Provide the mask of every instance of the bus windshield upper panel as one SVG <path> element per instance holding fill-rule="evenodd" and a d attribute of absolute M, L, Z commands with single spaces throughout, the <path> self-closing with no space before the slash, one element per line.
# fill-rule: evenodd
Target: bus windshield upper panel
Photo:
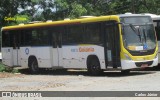
<path fill-rule="evenodd" d="M 131 51 L 136 51 L 153 50 L 156 46 L 156 39 L 154 30 L 154 26 L 153 26 L 151 18 L 146 16 L 147 17 L 127 17 L 121 18 L 121 22 L 124 23 L 123 26 L 123 39 L 125 48 Z"/>
<path fill-rule="evenodd" d="M 121 22 L 125 23 L 126 24 L 141 24 L 148 23 L 152 23 L 152 19 L 151 18 L 146 16 L 147 17 L 142 17 L 139 16 L 135 17 L 125 17 L 121 18 Z"/>

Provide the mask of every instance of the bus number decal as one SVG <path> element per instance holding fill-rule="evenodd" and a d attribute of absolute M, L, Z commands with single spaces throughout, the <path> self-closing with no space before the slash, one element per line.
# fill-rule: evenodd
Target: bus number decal
<path fill-rule="evenodd" d="M 29 53 L 29 49 L 27 47 L 25 50 L 26 55 L 30 54 Z"/>

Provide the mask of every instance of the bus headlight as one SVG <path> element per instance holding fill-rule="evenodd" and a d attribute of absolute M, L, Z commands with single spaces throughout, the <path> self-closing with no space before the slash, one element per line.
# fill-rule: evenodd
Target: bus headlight
<path fill-rule="evenodd" d="M 124 54 L 126 60 L 132 60 L 129 56 L 128 54 Z"/>

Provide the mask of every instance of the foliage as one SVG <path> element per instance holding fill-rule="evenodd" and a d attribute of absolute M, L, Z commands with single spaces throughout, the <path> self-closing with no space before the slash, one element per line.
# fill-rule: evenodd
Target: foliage
<path fill-rule="evenodd" d="M 5 70 L 5 66 L 1 64 L 0 65 L 0 72 L 6 71 Z"/>
<path fill-rule="evenodd" d="M 96 16 L 114 14 L 120 14 L 128 12 L 137 13 L 147 13 L 160 14 L 160 0 L 0 0 L 0 16 L 1 22 L 0 20 L 0 25 L 4 26 L 9 25 L 18 24 L 23 22 L 8 21 L 10 22 L 4 20 L 5 17 L 13 17 L 18 16 L 27 18 L 29 20 L 27 20 L 22 23 L 26 23 L 30 21 L 37 21 L 56 20 L 60 20 L 66 18 L 77 18 L 81 16 L 87 15 Z"/>
<path fill-rule="evenodd" d="M 15 73 L 19 73 L 18 69 L 14 69 L 10 67 L 8 67 L 0 63 L 0 72 L 8 72 Z"/>
<path fill-rule="evenodd" d="M 87 11 L 82 5 L 77 3 L 78 2 L 75 2 L 71 3 L 71 9 L 72 9 L 69 15 L 70 18 L 76 18 L 80 16 L 84 15 L 88 12 Z"/>
<path fill-rule="evenodd" d="M 18 15 L 18 8 L 23 8 L 24 6 L 28 6 L 24 4 L 27 4 L 25 3 L 30 1 L 28 0 L 0 0 L 0 27 L 3 26 L 9 25 L 9 23 L 6 23 L 5 19 L 4 21 L 5 17 L 12 17 L 16 15 L 17 13 Z"/>

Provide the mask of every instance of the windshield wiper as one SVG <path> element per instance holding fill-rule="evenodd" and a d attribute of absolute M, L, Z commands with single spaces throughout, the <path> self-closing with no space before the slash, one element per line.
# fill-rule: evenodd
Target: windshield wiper
<path fill-rule="evenodd" d="M 139 36 L 140 41 L 141 43 L 141 37 L 140 32 L 138 27 L 138 33 L 136 30 L 135 26 L 134 26 L 131 24 L 129 24 L 129 25 L 136 35 Z"/>
<path fill-rule="evenodd" d="M 129 25 L 134 32 L 138 35 L 136 31 L 136 28 L 131 24 L 129 24 Z"/>
<path fill-rule="evenodd" d="M 140 41 L 141 43 L 142 41 L 141 34 L 140 33 L 140 29 L 138 27 L 138 34 Z"/>
<path fill-rule="evenodd" d="M 144 27 L 143 29 L 143 33 L 145 41 L 146 44 L 146 33 Z"/>

